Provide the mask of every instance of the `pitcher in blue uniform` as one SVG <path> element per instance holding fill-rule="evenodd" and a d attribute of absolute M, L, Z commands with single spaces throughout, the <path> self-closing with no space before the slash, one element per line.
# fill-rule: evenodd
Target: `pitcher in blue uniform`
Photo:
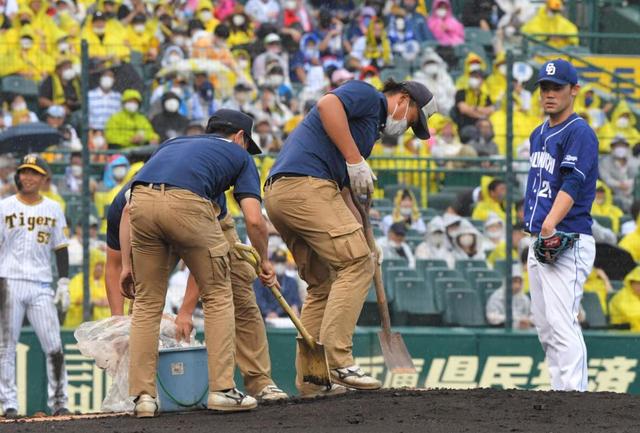
<path fill-rule="evenodd" d="M 542 105 L 548 117 L 530 136 L 530 166 L 525 201 L 525 226 L 527 231 L 542 241 L 553 238 L 557 231 L 576 234 L 572 247 L 561 254 L 554 263 L 542 263 L 537 259 L 532 246 L 528 258 L 528 265 L 533 318 L 543 348 L 545 352 L 553 390 L 585 391 L 587 387 L 587 354 L 578 318 L 584 283 L 591 271 L 595 255 L 595 244 L 591 230 L 592 221 L 590 211 L 595 195 L 596 182 L 598 175 L 598 140 L 587 122 L 574 112 L 574 102 L 579 90 L 577 70 L 568 62 L 557 58 L 543 65 L 538 76 Z"/>

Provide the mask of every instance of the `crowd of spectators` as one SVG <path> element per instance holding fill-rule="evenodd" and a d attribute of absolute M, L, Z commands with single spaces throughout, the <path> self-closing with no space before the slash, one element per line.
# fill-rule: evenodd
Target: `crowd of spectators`
<path fill-rule="evenodd" d="M 46 194 L 66 206 L 70 197 L 81 195 L 84 168 L 79 152 L 85 131 L 92 151 L 117 150 L 122 154 L 94 156 L 92 162 L 102 167 L 102 174 L 90 178 L 94 220 L 90 223 L 92 251 L 105 250 L 100 238 L 105 229 L 104 214 L 112 198 L 139 168 L 143 158 L 132 157 L 128 150 L 139 146 L 156 145 L 175 136 L 201 134 L 208 117 L 220 107 L 241 110 L 255 118 L 254 139 L 270 155 L 257 162 L 264 178 L 286 138 L 321 95 L 348 80 L 363 80 L 380 89 L 386 76 L 421 81 L 435 93 L 439 111 L 430 121 L 432 138 L 424 143 L 408 133 L 396 141 L 384 136 L 372 153 L 377 159 L 371 166 L 393 170 L 399 166 L 394 157 L 480 157 L 498 160 L 506 154 L 506 106 L 507 78 L 505 49 L 521 44 L 522 34 L 530 34 L 557 48 L 578 45 L 579 28 L 566 17 L 563 0 L 548 0 L 538 4 L 523 0 L 468 0 L 456 11 L 449 0 L 246 0 L 192 0 L 147 2 L 140 0 L 0 0 L 0 133 L 18 124 L 41 122 L 60 132 L 62 154 L 51 148 L 46 158 L 65 168 L 53 177 Z M 379 219 L 379 242 L 386 257 L 404 257 L 410 265 L 417 259 L 444 258 L 451 268 L 460 259 L 503 260 L 505 256 L 505 182 L 487 176 L 438 216 L 424 214 L 430 192 L 421 180 L 403 182 L 420 189 L 421 199 L 409 187 L 389 197 L 394 209 L 382 215 L 374 209 L 371 217 Z M 576 111 L 596 129 L 600 142 L 600 179 L 593 215 L 610 219 L 610 227 L 599 227 L 608 244 L 619 244 L 636 262 L 640 261 L 640 227 L 634 187 L 640 165 L 640 137 L 634 112 L 627 101 L 608 98 L 597 86 L 583 85 L 576 101 Z M 527 159 L 529 133 L 543 118 L 537 91 L 531 84 L 534 71 L 532 64 L 517 61 L 513 70 L 514 155 Z M 88 41 L 88 125 L 81 123 L 81 40 Z M 12 157 L 0 158 L 0 196 L 14 193 Z M 79 265 L 82 257 L 79 221 L 71 215 L 72 265 Z M 472 39 L 479 31 L 492 36 L 484 47 Z M 265 302 L 264 317 L 282 314 Z M 516 238 L 514 256 L 519 259 L 525 246 Z M 274 232 L 271 255 L 283 247 Z M 436 167 L 455 168 L 463 163 L 437 162 Z M 99 262 L 92 259 L 92 275 L 100 275 Z M 6 80 L 23 85 L 6 90 Z M 290 258 L 287 263 L 290 276 L 295 274 Z M 511 216 L 518 228 L 520 212 Z M 384 184 L 375 194 L 381 198 Z M 238 211 L 230 200 L 230 212 Z"/>

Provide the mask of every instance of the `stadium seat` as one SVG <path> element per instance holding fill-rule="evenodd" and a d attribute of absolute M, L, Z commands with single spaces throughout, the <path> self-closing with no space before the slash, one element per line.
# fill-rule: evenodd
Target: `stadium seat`
<path fill-rule="evenodd" d="M 493 35 L 491 31 L 488 31 L 478 27 L 465 27 L 465 42 L 474 43 L 480 44 L 484 46 L 491 46 L 493 43 Z"/>
<path fill-rule="evenodd" d="M 410 236 L 406 236 L 405 242 L 409 245 L 413 252 L 414 251 L 415 251 L 418 245 L 424 241 L 424 236 L 422 235 L 414 235 Z"/>
<path fill-rule="evenodd" d="M 21 76 L 13 75 L 15 76 L 9 76 L 2 78 L 1 87 L 2 93 L 22 94 L 25 98 L 32 97 L 37 97 L 39 93 L 38 92 L 38 86 L 37 82 L 28 79 Z"/>
<path fill-rule="evenodd" d="M 442 259 L 417 259 L 416 262 L 416 269 L 422 277 L 426 276 L 426 271 L 433 268 L 446 269 L 448 268 L 447 262 Z"/>
<path fill-rule="evenodd" d="M 423 325 L 432 324 L 435 316 L 439 315 L 435 305 L 433 292 L 426 286 L 424 280 L 417 278 L 400 278 L 396 280 L 396 300 L 394 304 L 394 317 L 403 317 L 404 324 L 411 325 Z"/>
<path fill-rule="evenodd" d="M 441 192 L 428 195 L 428 203 L 429 207 L 441 211 L 445 210 L 452 205 L 456 198 L 456 194 L 449 192 Z"/>
<path fill-rule="evenodd" d="M 434 296 L 436 307 L 439 312 L 445 311 L 447 306 L 446 291 L 454 289 L 458 289 L 473 290 L 467 281 L 463 279 L 459 278 L 440 278 L 436 280 L 434 286 Z"/>
<path fill-rule="evenodd" d="M 406 185 L 402 184 L 393 184 L 384 186 L 384 192 L 385 198 L 393 201 L 398 191 L 402 189 L 407 189 L 411 191 L 414 195 L 418 203 L 422 202 L 421 201 L 421 193 L 420 188 L 413 186 Z"/>
<path fill-rule="evenodd" d="M 496 260 L 493 266 L 493 269 L 497 271 L 502 275 L 505 275 L 506 273 L 506 260 Z"/>
<path fill-rule="evenodd" d="M 611 229 L 612 227 L 612 221 L 610 217 L 601 215 L 592 215 L 592 218 L 597 221 L 600 225 L 606 228 Z"/>
<path fill-rule="evenodd" d="M 470 218 L 470 223 L 481 233 L 485 232 L 484 231 L 484 226 L 485 222 L 481 220 L 471 219 Z"/>
<path fill-rule="evenodd" d="M 487 264 L 485 260 L 465 259 L 460 259 L 455 261 L 455 269 L 463 273 L 464 273 L 466 269 L 487 269 Z"/>
<path fill-rule="evenodd" d="M 388 303 L 393 303 L 395 299 L 396 289 L 395 291 L 396 284 L 396 280 L 400 278 L 418 278 L 419 276 L 416 270 L 405 267 L 391 267 L 386 269 L 383 275 L 383 280 Z"/>
<path fill-rule="evenodd" d="M 474 286 L 477 293 L 481 296 L 483 305 L 487 305 L 486 304 L 489 298 L 495 291 L 503 285 L 503 280 L 494 278 L 482 278 L 476 280 Z"/>
<path fill-rule="evenodd" d="M 447 307 L 445 311 L 444 318 L 445 323 L 449 325 L 464 326 L 472 326 L 477 327 L 486 325 L 484 314 L 484 309 L 478 295 L 475 291 L 462 289 L 452 289 L 446 291 L 446 303 Z"/>
<path fill-rule="evenodd" d="M 387 258 L 389 259 L 384 259 L 381 265 L 383 276 L 384 274 L 388 268 L 396 267 L 397 268 L 408 268 L 408 261 L 402 258 Z"/>
<path fill-rule="evenodd" d="M 463 275 L 458 272 L 458 271 L 450 269 L 446 267 L 440 268 L 423 268 L 422 270 L 425 280 L 430 287 L 435 287 L 435 282 L 437 279 L 448 278 L 457 278 L 462 279 Z"/>
<path fill-rule="evenodd" d="M 477 279 L 493 278 L 497 279 L 501 279 L 503 276 L 497 271 L 484 268 L 467 268 L 463 271 L 465 275 L 473 285 Z"/>
<path fill-rule="evenodd" d="M 377 199 L 373 199 L 373 207 L 376 208 L 381 207 L 379 206 L 393 207 L 393 203 L 392 199 L 388 198 L 381 198 Z"/>
<path fill-rule="evenodd" d="M 594 292 L 586 292 L 583 294 L 582 305 L 586 314 L 586 320 L 590 329 L 607 328 L 607 320 L 602 308 L 598 295 Z"/>
<path fill-rule="evenodd" d="M 623 288 L 624 283 L 622 280 L 610 280 L 611 285 L 614 291 L 618 291 Z"/>

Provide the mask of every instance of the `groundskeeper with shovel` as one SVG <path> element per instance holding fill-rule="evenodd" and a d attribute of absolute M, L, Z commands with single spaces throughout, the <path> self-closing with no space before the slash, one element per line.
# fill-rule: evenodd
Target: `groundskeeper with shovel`
<path fill-rule="evenodd" d="M 381 133 L 400 137 L 410 125 L 418 138 L 429 138 L 427 120 L 435 110 L 435 101 L 431 92 L 421 84 L 411 81 L 397 83 L 389 80 L 380 93 L 366 82 L 350 81 L 322 97 L 284 144 L 265 184 L 265 206 L 270 219 L 292 252 L 302 278 L 309 284 L 308 293 L 301 312 L 301 322 L 308 332 L 325 349 L 332 385 L 328 387 L 305 381 L 304 346 L 299 344 L 296 360 L 296 385 L 303 396 L 342 393 L 348 388 L 368 390 L 381 388 L 380 381 L 365 374 L 355 362 L 352 353 L 352 339 L 356 324 L 374 274 L 374 257 L 363 232 L 362 219 L 351 198 L 351 190 L 358 196 L 372 194 L 376 178 L 366 160 Z"/>

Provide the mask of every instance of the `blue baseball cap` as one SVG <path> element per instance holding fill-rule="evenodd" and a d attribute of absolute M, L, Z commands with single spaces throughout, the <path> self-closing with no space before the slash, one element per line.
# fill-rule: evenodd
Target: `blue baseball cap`
<path fill-rule="evenodd" d="M 575 86 L 578 82 L 578 75 L 574 66 L 568 61 L 561 59 L 556 59 L 547 62 L 540 68 L 536 84 L 540 84 L 541 82 L 548 81 L 562 85 L 570 84 Z"/>

